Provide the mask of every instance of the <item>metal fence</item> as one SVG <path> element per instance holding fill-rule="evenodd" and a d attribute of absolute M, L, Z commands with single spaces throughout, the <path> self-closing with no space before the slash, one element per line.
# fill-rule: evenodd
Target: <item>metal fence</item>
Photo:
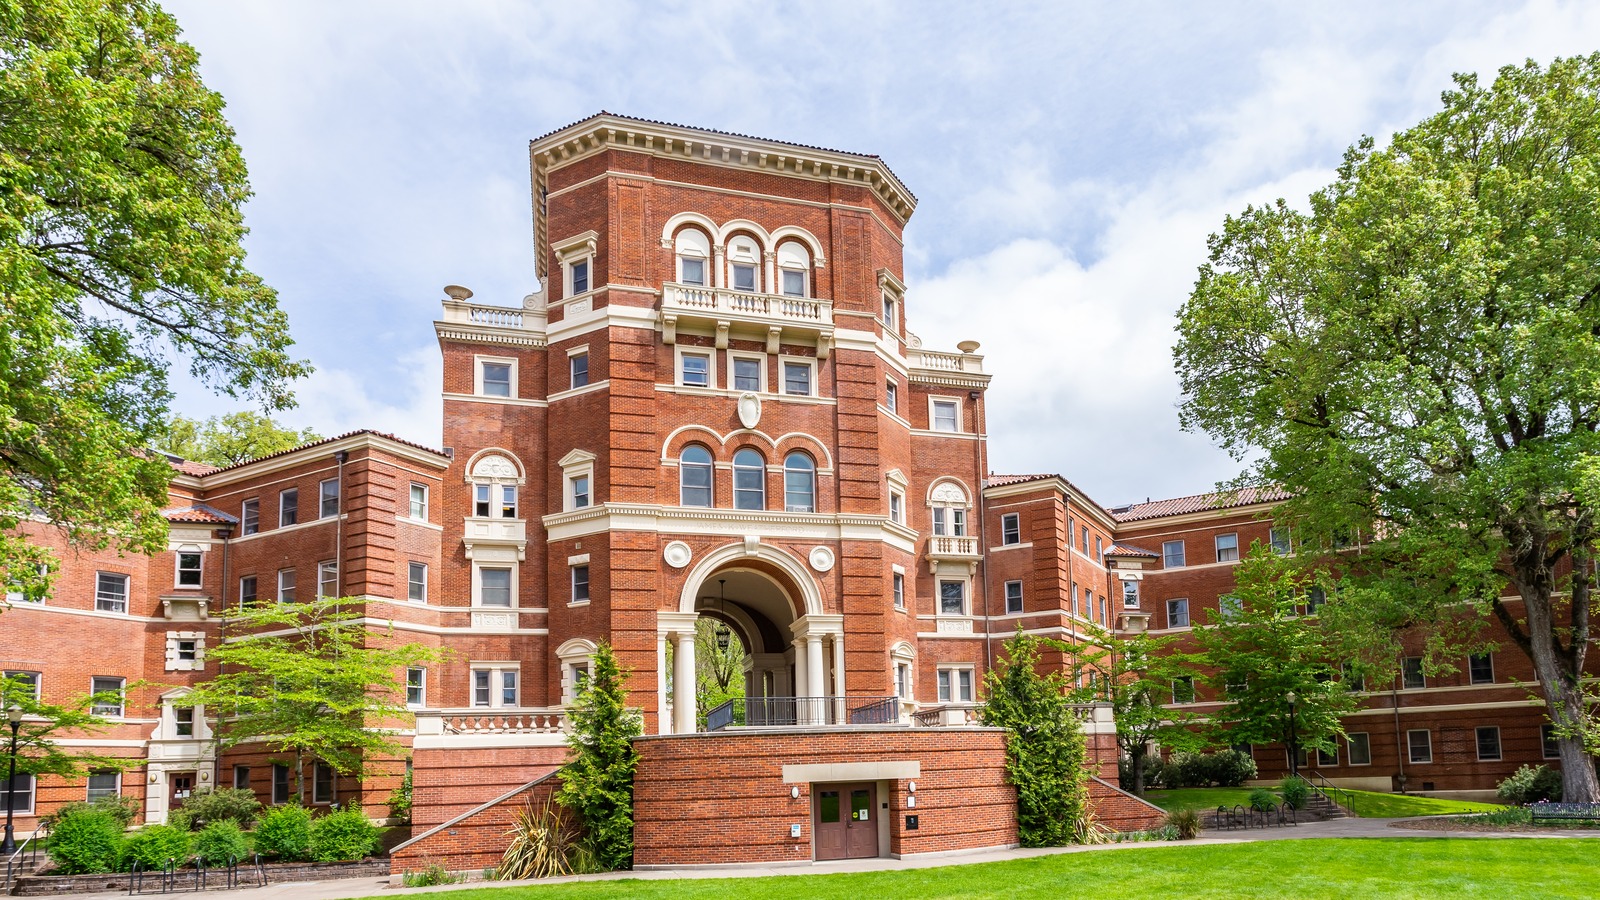
<path fill-rule="evenodd" d="M 707 712 L 705 731 L 716 731 L 735 726 L 756 727 L 896 724 L 899 720 L 899 700 L 894 697 L 822 696 L 818 697 L 749 697 L 730 700 Z"/>

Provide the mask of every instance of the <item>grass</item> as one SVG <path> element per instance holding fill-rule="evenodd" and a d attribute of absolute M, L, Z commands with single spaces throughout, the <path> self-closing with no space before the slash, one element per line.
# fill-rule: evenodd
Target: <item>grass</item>
<path fill-rule="evenodd" d="M 1191 809 L 1212 810 L 1219 806 L 1231 807 L 1241 805 L 1248 807 L 1251 788 L 1191 788 L 1160 790 L 1147 790 L 1145 799 L 1165 810 Z"/>
<path fill-rule="evenodd" d="M 1356 796 L 1354 812 L 1362 818 L 1385 818 L 1442 815 L 1458 815 L 1499 810 L 1505 807 L 1495 804 L 1363 791 L 1349 791 Z M 1189 788 L 1168 790 L 1149 790 L 1145 799 L 1166 810 L 1185 809 L 1213 810 L 1218 806 L 1248 805 L 1249 788 Z"/>
<path fill-rule="evenodd" d="M 801 875 L 755 878 L 642 880 L 628 879 L 445 892 L 433 896 L 467 900 L 739 900 L 858 900 L 862 897 L 971 898 L 1228 898 L 1232 900 L 1291 897 L 1388 898 L 1593 898 L 1593 855 L 1598 845 L 1579 839 L 1421 839 L 1308 839 L 1197 846 L 1129 845 L 1130 849 L 1064 854 L 987 864 L 836 875 Z"/>

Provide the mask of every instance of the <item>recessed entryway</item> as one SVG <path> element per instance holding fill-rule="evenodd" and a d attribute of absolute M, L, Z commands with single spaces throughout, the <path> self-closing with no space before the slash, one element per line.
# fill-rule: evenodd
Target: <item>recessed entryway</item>
<path fill-rule="evenodd" d="M 875 858 L 879 855 L 878 791 L 875 784 L 869 783 L 820 784 L 814 786 L 812 807 L 815 860 Z"/>

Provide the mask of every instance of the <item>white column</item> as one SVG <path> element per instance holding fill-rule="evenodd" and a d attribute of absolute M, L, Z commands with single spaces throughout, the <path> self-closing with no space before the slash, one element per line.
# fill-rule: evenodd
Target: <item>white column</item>
<path fill-rule="evenodd" d="M 840 699 L 835 700 L 834 720 L 836 724 L 845 724 L 846 712 L 846 703 L 844 697 L 846 693 L 845 682 L 845 669 L 844 638 L 842 633 L 835 633 L 832 637 L 832 647 L 834 674 L 833 694 Z"/>
<path fill-rule="evenodd" d="M 658 664 L 657 668 L 658 678 L 658 734 L 665 734 L 672 733 L 671 720 L 668 713 L 667 694 L 667 636 L 663 634 L 658 634 Z"/>
<path fill-rule="evenodd" d="M 693 733 L 696 729 L 696 672 L 694 643 L 695 633 L 690 631 L 677 633 L 674 664 L 674 733 L 685 734 Z"/>
<path fill-rule="evenodd" d="M 826 696 L 826 690 L 825 683 L 826 671 L 824 667 L 821 635 L 807 635 L 806 639 L 807 677 L 807 696 L 814 697 Z"/>
<path fill-rule="evenodd" d="M 807 658 L 804 639 L 794 641 L 794 654 L 795 670 L 794 683 L 792 687 L 791 695 L 797 697 L 803 695 L 804 687 L 809 684 L 807 668 Z"/>
<path fill-rule="evenodd" d="M 775 280 L 776 269 L 775 264 L 776 252 L 770 250 L 763 253 L 764 264 L 765 294 L 780 294 L 780 287 Z"/>
<path fill-rule="evenodd" d="M 713 246 L 713 286 L 717 288 L 725 287 L 726 274 L 725 253 L 725 245 L 717 244 Z"/>

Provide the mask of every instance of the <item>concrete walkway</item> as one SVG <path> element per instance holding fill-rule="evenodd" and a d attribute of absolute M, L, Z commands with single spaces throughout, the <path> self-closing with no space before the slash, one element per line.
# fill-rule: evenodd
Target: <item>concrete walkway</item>
<path fill-rule="evenodd" d="M 538 880 L 495 882 L 480 881 L 423 888 L 406 888 L 391 884 L 387 879 L 359 878 L 273 884 L 264 887 L 204 892 L 203 897 L 219 900 L 350 900 L 378 895 L 395 896 L 481 888 L 498 888 L 575 882 L 631 879 L 646 880 L 767 877 L 916 869 L 1003 861 L 1061 854 L 1132 851 L 1155 848 L 1328 838 L 1600 838 L 1600 830 L 1551 830 L 1537 833 L 1515 832 L 1445 831 L 1404 828 L 1404 823 L 1416 820 L 1346 818 L 1293 826 L 1218 832 L 1207 831 L 1200 839 L 1179 843 L 1160 841 L 1047 848 L 999 850 L 918 856 L 910 859 L 870 859 L 822 862 L 791 865 L 749 865 L 639 870 Z M 72 900 L 127 900 L 127 893 L 70 894 Z"/>

